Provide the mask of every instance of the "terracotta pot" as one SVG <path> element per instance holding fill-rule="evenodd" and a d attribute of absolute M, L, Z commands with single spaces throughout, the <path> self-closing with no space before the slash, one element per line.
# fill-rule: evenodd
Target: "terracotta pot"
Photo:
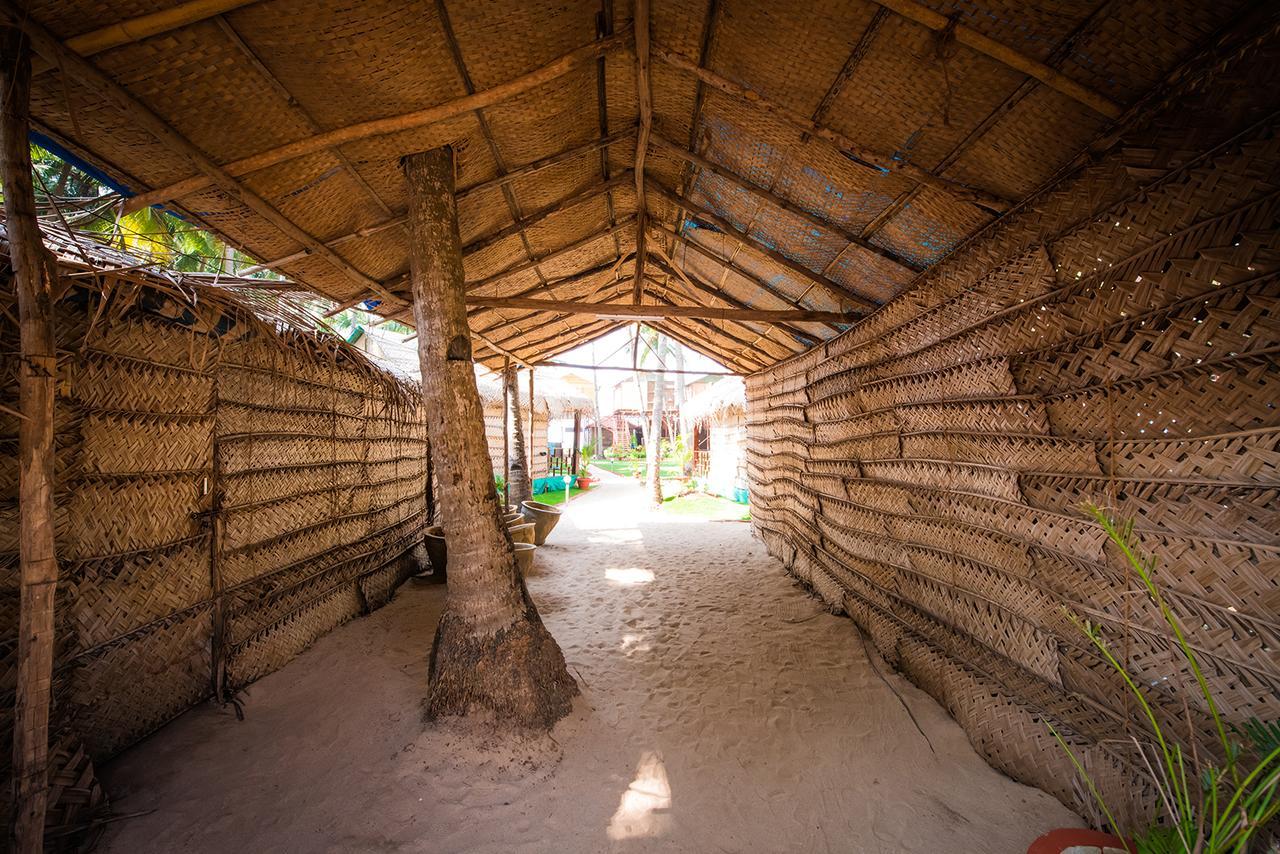
<path fill-rule="evenodd" d="M 528 575 L 532 568 L 533 556 L 537 546 L 531 543 L 519 542 L 514 545 L 516 564 L 519 571 L 522 576 Z"/>
<path fill-rule="evenodd" d="M 442 578 L 446 577 L 447 569 L 447 546 L 441 526 L 430 526 L 427 530 L 425 536 L 425 544 L 433 574 L 439 573 Z"/>
<path fill-rule="evenodd" d="M 1036 839 L 1028 849 L 1028 854 L 1064 854 L 1069 851 L 1073 854 L 1124 854 L 1138 850 L 1132 842 L 1127 842 L 1113 835 L 1085 828 L 1055 829 Z"/>
<path fill-rule="evenodd" d="M 587 489 L 594 483 L 594 478 L 579 476 L 576 482 L 579 489 Z"/>
<path fill-rule="evenodd" d="M 536 527 L 534 539 L 534 543 L 539 546 L 544 544 L 547 537 L 559 521 L 561 514 L 560 508 L 540 502 L 527 500 L 522 503 L 525 518 L 529 521 L 534 523 Z"/>
<path fill-rule="evenodd" d="M 510 512 L 503 515 L 503 523 L 508 526 L 521 523 L 523 519 L 523 514 L 516 512 Z"/>
<path fill-rule="evenodd" d="M 513 542 L 520 544 L 534 544 L 535 531 L 536 527 L 535 523 L 511 524 L 508 529 L 512 538 Z"/>

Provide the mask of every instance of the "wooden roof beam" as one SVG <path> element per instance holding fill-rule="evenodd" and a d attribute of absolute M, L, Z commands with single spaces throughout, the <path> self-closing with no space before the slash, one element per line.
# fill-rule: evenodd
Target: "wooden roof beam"
<path fill-rule="evenodd" d="M 806 350 L 809 346 L 793 340 L 779 341 L 769 337 L 770 322 L 766 320 L 756 320 L 731 316 L 714 319 L 673 314 L 661 320 L 678 320 L 714 329 L 725 335 L 731 334 L 729 329 L 716 325 L 713 320 L 736 327 L 745 334 L 756 337 L 747 343 L 749 347 L 772 356 L 765 344 L 790 355 Z M 661 304 L 657 306 L 645 306 L 651 308 L 658 307 L 670 309 L 681 308 L 668 295 L 657 290 L 662 286 L 650 279 L 651 286 L 646 292 Z"/>
<path fill-rule="evenodd" d="M 466 245 L 462 249 L 464 256 L 476 253 L 498 242 L 539 224 L 547 219 L 581 204 L 606 194 L 611 190 L 631 180 L 631 170 L 626 170 L 611 179 L 598 181 L 551 204 L 490 234 L 479 238 Z"/>
<path fill-rule="evenodd" d="M 639 304 L 643 281 L 646 258 L 646 237 L 647 205 L 645 191 L 645 163 L 652 125 L 652 99 L 649 75 L 650 59 L 649 17 L 649 0 L 635 0 L 634 13 L 637 94 L 638 98 L 639 126 L 634 169 L 637 209 L 637 226 L 635 238 L 636 259 L 633 283 L 633 302 Z"/>
<path fill-rule="evenodd" d="M 65 40 L 66 47 L 83 58 L 199 22 L 253 3 L 258 0 L 190 0 L 172 7 L 155 12 L 134 17 Z M 33 75 L 42 73 L 56 67 L 55 63 L 47 61 L 33 64 Z"/>
<path fill-rule="evenodd" d="M 694 351 L 706 356 L 724 367 L 743 369 L 749 374 L 767 367 L 767 363 L 757 357 L 751 358 L 727 348 L 722 344 L 707 338 L 704 332 L 690 330 L 683 326 L 675 319 L 666 319 L 651 325 L 674 338 L 683 345 Z"/>
<path fill-rule="evenodd" d="M 678 234 L 666 226 L 654 223 L 652 227 L 665 233 L 675 241 L 672 254 L 674 255 L 675 246 L 682 245 L 697 252 L 725 270 L 732 271 L 783 304 L 797 308 L 801 308 L 801 298 L 793 298 L 770 283 L 740 268 L 731 260 L 723 257 L 693 240 Z M 676 269 L 673 257 L 667 255 L 666 260 Z M 828 325 L 834 332 L 842 331 L 833 324 Z"/>
<path fill-rule="evenodd" d="M 630 29 L 625 29 L 612 36 L 578 48 L 529 73 L 489 89 L 420 110 L 396 116 L 360 122 L 311 136 L 225 164 L 221 167 L 227 175 L 237 177 L 348 143 L 432 125 L 500 103 L 553 81 L 581 66 L 592 62 L 603 53 L 626 46 L 630 39 Z M 182 198 L 216 183 L 205 173 L 130 198 L 126 211 Z"/>
<path fill-rule="evenodd" d="M 517 297 L 528 297 L 548 289 L 553 290 L 567 286 L 577 284 L 601 273 L 611 270 L 616 262 L 610 261 L 557 280 L 548 281 L 545 288 L 541 283 L 531 288 L 527 288 L 510 295 Z M 486 307 L 468 308 L 468 315 L 472 319 L 494 310 Z"/>
<path fill-rule="evenodd" d="M 835 312 L 800 310 L 787 310 L 781 311 L 672 305 L 655 306 L 609 303 L 584 303 L 569 301 L 510 297 L 467 297 L 467 305 L 472 305 L 569 314 L 591 314 L 596 316 L 641 319 L 652 316 L 698 318 L 732 321 L 745 320 L 767 323 L 791 321 L 796 322 L 852 322 L 852 316 Z"/>
<path fill-rule="evenodd" d="M 467 283 L 466 289 L 469 293 L 531 269 L 537 266 L 578 250 L 604 237 L 612 235 L 634 223 L 637 217 L 632 216 L 622 219 L 614 226 L 594 233 L 571 244 L 548 252 L 534 260 L 520 263 L 480 280 Z"/>
<path fill-rule="evenodd" d="M 521 178 L 527 177 L 550 167 L 570 161 L 582 155 L 604 150 L 615 144 L 632 139 L 636 134 L 637 130 L 633 125 L 611 134 L 603 135 L 585 144 L 573 146 L 543 158 L 531 162 L 523 166 L 512 168 L 506 175 L 500 175 L 459 190 L 455 197 L 459 203 L 475 195 L 491 189 L 497 188 Z"/>
<path fill-rule="evenodd" d="M 480 342 L 494 352 L 510 359 L 523 367 L 532 368 L 533 366 L 512 352 L 495 343 L 489 338 L 473 330 L 471 332 L 472 337 L 479 339 Z"/>
<path fill-rule="evenodd" d="M 324 130 L 297 100 L 245 41 L 241 35 L 223 15 L 216 15 L 214 21 L 232 43 L 249 62 L 270 87 L 303 122 L 309 133 L 317 134 Z M 393 212 L 385 202 L 360 174 L 353 163 L 338 149 L 332 148 L 328 152 L 336 158 L 352 180 L 371 201 L 388 217 L 393 216 Z"/>
<path fill-rule="evenodd" d="M 698 216 L 715 226 L 731 238 L 763 255 L 776 264 L 794 274 L 812 282 L 827 292 L 840 303 L 847 303 L 866 310 L 873 310 L 878 307 L 877 303 L 852 293 L 824 276 L 795 261 L 744 232 L 724 218 L 704 207 L 682 199 L 675 192 L 656 182 L 650 182 L 650 188 L 660 196 L 677 205 L 683 205 Z"/>
<path fill-rule="evenodd" d="M 495 232 L 477 239 L 463 247 L 464 257 L 478 252 L 499 241 L 540 223 L 548 218 L 605 193 L 630 179 L 628 173 L 607 182 L 597 182 Z M 325 241 L 324 245 L 332 249 L 358 239 L 371 236 L 391 228 L 403 225 L 408 218 L 403 215 Z M 308 249 L 252 266 L 242 271 L 242 275 L 248 275 L 263 269 L 277 269 L 310 257 L 312 253 Z M 400 276 L 393 283 L 402 281 Z"/>
<path fill-rule="evenodd" d="M 175 153 L 188 159 L 202 172 L 208 185 L 215 185 L 232 198 L 240 201 L 291 239 L 303 245 L 341 271 L 357 283 L 390 302 L 405 301 L 394 296 L 377 281 L 363 273 L 299 227 L 263 198 L 237 181 L 196 146 L 96 67 L 60 42 L 46 29 L 7 0 L 0 0 L 0 16 L 28 35 L 34 49 L 47 59 L 58 64 L 69 77 L 96 91 L 113 104 L 132 122 Z"/>
<path fill-rule="evenodd" d="M 738 175 L 729 169 L 681 147 L 659 135 L 654 135 L 652 139 L 655 145 L 673 155 L 697 166 L 703 170 L 711 173 L 786 212 L 801 218 L 818 228 L 834 234 L 846 242 L 859 247 L 914 273 L 922 272 L 922 267 L 893 253 L 888 249 L 847 231 L 842 227 Z"/>
<path fill-rule="evenodd" d="M 757 330 L 735 321 L 725 321 L 742 327 L 748 334 L 757 336 L 754 342 L 739 337 L 727 329 L 722 328 L 705 319 L 695 318 L 687 318 L 672 316 L 653 321 L 641 321 L 655 323 L 660 322 L 683 323 L 702 328 L 704 334 L 718 335 L 734 343 L 754 358 L 761 339 L 768 340 Z M 662 294 L 649 290 L 649 295 L 654 299 L 669 306 L 674 304 Z M 781 345 L 776 342 L 768 341 L 791 356 L 798 350 Z M 765 352 L 769 358 L 779 358 Z M 801 345 L 800 350 L 805 349 Z"/>
<path fill-rule="evenodd" d="M 667 260 L 656 265 L 658 269 L 663 270 L 674 276 L 690 288 L 725 303 L 733 308 L 746 309 L 754 309 L 755 307 L 697 279 L 689 272 L 678 268 Z M 806 342 L 810 346 L 821 343 L 823 339 L 784 321 L 777 321 L 772 324 L 786 334 Z"/>
<path fill-rule="evenodd" d="M 512 343 L 512 340 L 527 336 L 531 333 L 519 333 L 502 340 L 502 346 L 520 350 L 532 350 L 533 354 L 529 358 L 531 362 L 544 355 L 543 347 L 561 337 L 565 334 L 564 329 L 543 335 L 521 343 Z M 589 329 L 594 331 L 609 326 L 621 325 L 615 321 L 601 320 L 579 326 L 579 331 Z"/>
<path fill-rule="evenodd" d="M 937 176 L 914 164 L 897 159 L 892 155 L 863 148 L 844 134 L 819 124 L 802 114 L 768 100 L 758 92 L 722 76 L 680 54 L 655 43 L 652 47 L 653 54 L 660 60 L 674 68 L 690 73 L 710 86 L 746 102 L 784 122 L 803 134 L 824 140 L 853 161 L 884 174 L 897 172 L 919 183 L 925 184 L 960 201 L 971 203 L 999 213 L 1010 208 L 1010 202 L 991 193 Z"/>
<path fill-rule="evenodd" d="M 879 5 L 899 15 L 936 31 L 944 31 L 950 29 L 956 41 L 1030 77 L 1059 92 L 1109 119 L 1117 119 L 1123 111 L 1120 105 L 1069 78 L 1057 70 L 992 39 L 965 25 L 956 23 L 951 19 L 913 0 L 873 0 Z"/>
<path fill-rule="evenodd" d="M 505 316 L 498 322 L 489 325 L 480 331 L 490 335 L 499 330 L 512 329 L 516 331 L 506 334 L 505 339 L 526 333 L 519 325 L 532 321 L 542 313 L 551 313 L 555 317 L 541 319 L 539 326 L 545 326 L 559 322 L 574 314 L 591 313 L 586 311 L 580 312 L 555 310 L 546 306 L 550 303 L 561 303 L 588 306 L 599 304 L 591 301 L 599 294 L 601 288 L 597 288 L 583 295 L 581 299 L 576 301 L 535 300 L 540 306 L 531 309 L 514 306 L 499 305 L 490 307 L 496 310 L 506 309 L 515 312 L 517 316 Z M 516 298 L 521 302 L 527 302 L 529 298 Z"/>
<path fill-rule="evenodd" d="M 580 327 L 574 331 L 574 338 L 561 344 L 550 347 L 540 352 L 537 358 L 536 364 L 545 365 L 547 360 L 561 354 L 592 343 L 622 328 L 625 324 L 617 323 L 610 323 L 581 337 L 587 326 Z"/>

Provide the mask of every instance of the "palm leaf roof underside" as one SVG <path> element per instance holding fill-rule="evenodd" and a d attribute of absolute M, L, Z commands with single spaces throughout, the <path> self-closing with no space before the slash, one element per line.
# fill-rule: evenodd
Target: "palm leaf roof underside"
<path fill-rule="evenodd" d="M 823 320 L 668 317 L 645 321 L 735 371 L 748 374 L 820 344 L 901 292 L 947 253 L 1119 132 L 1168 75 L 1246 11 L 1246 2 L 1177 0 L 1013 2 L 1009 0 L 853 0 L 782 4 L 765 0 L 586 0 L 401 3 L 384 0 L 221 0 L 217 2 L 35 0 L 24 13 L 0 0 L 7 19 L 24 22 L 38 55 L 32 105 L 35 129 L 131 189 L 131 205 L 160 204 L 206 226 L 277 272 L 344 306 L 365 303 L 384 316 L 412 324 L 401 156 L 449 143 L 460 151 L 457 198 L 468 298 L 471 324 L 477 361 L 496 369 L 508 358 L 533 365 L 632 322 L 626 317 L 501 304 L 511 300 L 824 312 Z"/>

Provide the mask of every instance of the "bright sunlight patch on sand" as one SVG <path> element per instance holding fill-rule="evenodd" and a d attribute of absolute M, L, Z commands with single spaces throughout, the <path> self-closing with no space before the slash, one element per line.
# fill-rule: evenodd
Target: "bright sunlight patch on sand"
<path fill-rule="evenodd" d="M 588 538 L 589 542 L 595 544 L 608 544 L 641 543 L 643 538 L 642 532 L 637 528 L 630 528 L 594 529 L 593 535 Z"/>
<path fill-rule="evenodd" d="M 624 793 L 607 829 L 608 838 L 617 840 L 661 836 L 669 829 L 670 817 L 667 813 L 671 804 L 671 792 L 666 770 L 661 757 L 652 752 L 646 752 L 641 758 L 635 778 Z"/>
<path fill-rule="evenodd" d="M 640 568 L 626 568 L 612 567 L 605 570 L 605 576 L 607 580 L 626 585 L 632 585 L 652 582 L 655 576 L 651 570 Z"/>

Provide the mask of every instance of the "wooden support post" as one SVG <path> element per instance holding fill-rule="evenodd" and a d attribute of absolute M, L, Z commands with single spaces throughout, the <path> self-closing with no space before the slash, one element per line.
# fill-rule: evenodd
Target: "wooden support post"
<path fill-rule="evenodd" d="M 29 149 L 31 73 L 30 41 L 20 30 L 0 28 L 0 97 L 4 98 L 0 120 L 0 166 L 10 258 L 17 295 L 20 335 L 19 372 L 19 615 L 13 744 L 14 811 L 12 816 L 13 850 L 22 854 L 42 852 L 48 793 L 48 731 L 55 638 L 54 611 L 58 573 L 54 541 L 54 414 L 57 367 L 53 318 L 53 294 L 56 272 L 38 229 Z"/>
<path fill-rule="evenodd" d="M 581 409 L 575 409 L 573 420 L 573 433 L 572 452 L 570 464 L 571 468 L 570 473 L 571 476 L 576 476 L 578 472 L 580 462 L 579 457 L 580 453 Z"/>
<path fill-rule="evenodd" d="M 503 494 L 504 511 L 510 504 L 510 401 L 509 384 L 505 381 L 511 370 L 511 361 L 509 357 L 504 357 L 503 408 L 503 481 L 504 485 Z"/>
<path fill-rule="evenodd" d="M 529 420 L 528 443 L 528 470 L 531 485 L 534 478 L 534 471 L 536 436 L 536 403 L 534 387 L 534 369 L 530 366 L 529 371 Z"/>
<path fill-rule="evenodd" d="M 449 550 L 449 592 L 430 656 L 428 714 L 432 717 L 467 714 L 479 710 L 491 711 L 502 724 L 547 730 L 569 711 L 577 687 L 567 670 L 561 651 L 543 625 L 516 566 L 511 538 L 502 524 L 485 434 L 483 408 L 476 383 L 464 297 L 464 279 L 454 191 L 455 165 L 452 148 L 444 147 L 406 157 L 403 162 L 409 200 L 409 252 L 418 348 L 432 461 L 438 474 L 440 514 Z"/>

